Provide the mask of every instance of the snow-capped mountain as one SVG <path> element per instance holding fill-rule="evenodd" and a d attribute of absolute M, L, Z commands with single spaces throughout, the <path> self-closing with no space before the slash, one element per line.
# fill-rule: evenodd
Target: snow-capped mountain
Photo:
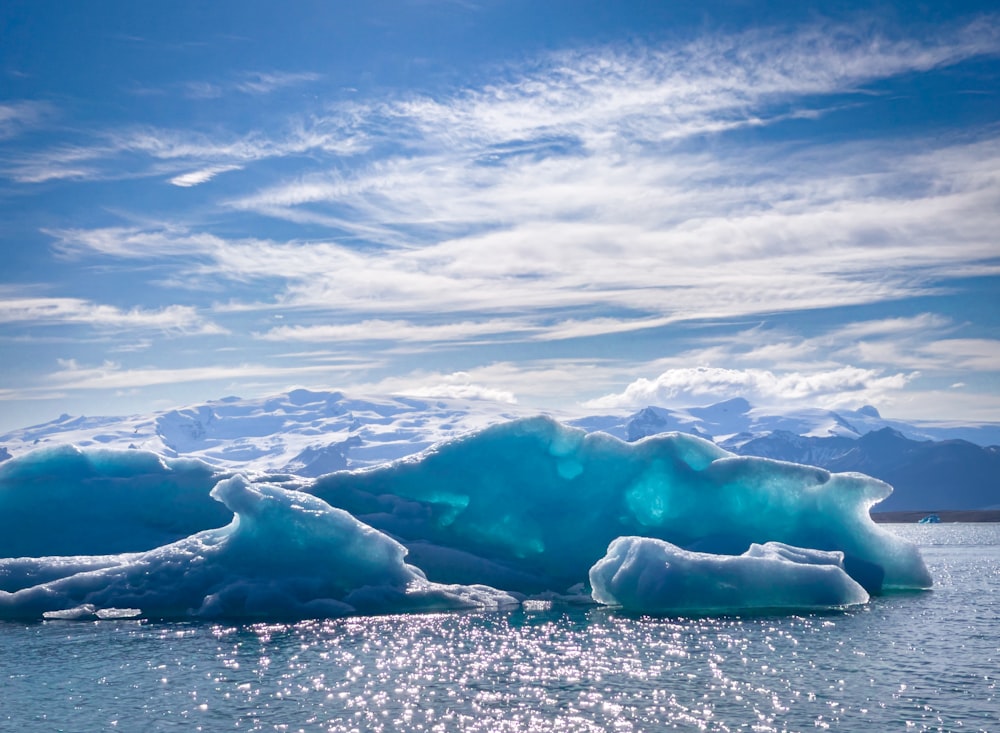
<path fill-rule="evenodd" d="M 65 415 L 53 421 L 0 435 L 0 445 L 10 458 L 38 447 L 69 443 L 82 447 L 148 450 L 169 457 L 192 457 L 222 469 L 315 476 L 346 468 L 374 465 L 412 454 L 445 439 L 509 419 L 534 414 L 538 411 L 487 401 L 393 397 L 353 398 L 338 392 L 320 392 L 302 389 L 259 399 L 228 397 L 202 404 L 143 416 L 117 417 L 73 417 Z"/>
<path fill-rule="evenodd" d="M 150 450 L 165 456 L 197 458 L 221 470 L 316 477 L 339 470 L 368 467 L 411 455 L 439 442 L 503 421 L 538 414 L 536 409 L 489 401 L 406 397 L 350 397 L 341 392 L 298 390 L 259 399 L 227 398 L 144 416 L 118 417 L 64 417 L 0 436 L 0 461 L 43 446 L 74 444 L 80 447 Z M 684 432 L 704 437 L 735 453 L 819 466 L 834 471 L 858 471 L 890 482 L 897 490 L 881 509 L 1000 508 L 1000 424 L 962 425 L 905 422 L 883 418 L 874 407 L 838 412 L 823 409 L 763 410 L 739 398 L 708 406 L 676 409 L 651 406 L 629 415 L 551 415 L 557 419 L 590 432 L 602 431 L 628 441 L 666 432 Z"/>
<path fill-rule="evenodd" d="M 709 437 L 715 442 L 733 450 L 756 438 L 779 431 L 799 436 L 820 438 L 841 437 L 855 440 L 870 432 L 890 428 L 913 440 L 964 440 L 983 446 L 1000 444 L 1000 422 L 969 425 L 930 421 L 908 422 L 883 418 L 875 407 L 867 406 L 854 410 L 835 411 L 818 408 L 798 408 L 779 411 L 753 407 L 744 398 L 735 398 L 709 406 L 678 409 L 650 406 L 624 418 L 613 416 L 593 416 L 573 421 L 577 425 L 589 429 L 599 429 L 630 441 L 664 432 L 678 431 Z"/>

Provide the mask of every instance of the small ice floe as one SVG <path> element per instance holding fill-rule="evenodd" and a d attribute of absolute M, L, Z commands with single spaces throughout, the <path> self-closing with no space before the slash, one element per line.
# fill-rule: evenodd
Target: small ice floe
<path fill-rule="evenodd" d="M 629 611 L 649 614 L 718 613 L 771 609 L 827 609 L 867 603 L 869 594 L 843 570 L 843 553 L 800 548 L 774 542 L 753 545 L 742 555 L 730 556 L 688 551 L 664 541 L 640 537 L 621 537 L 612 542 L 606 555 L 590 569 L 593 598 L 602 604 L 619 606 Z"/>

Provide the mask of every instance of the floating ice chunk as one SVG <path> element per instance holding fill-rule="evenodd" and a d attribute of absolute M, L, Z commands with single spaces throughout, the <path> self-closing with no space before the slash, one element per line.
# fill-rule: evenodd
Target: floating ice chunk
<path fill-rule="evenodd" d="M 769 609 L 815 609 L 836 608 L 865 603 L 869 600 L 868 593 L 843 570 L 843 553 L 813 550 L 776 543 L 754 544 L 741 556 L 727 556 L 687 551 L 660 540 L 638 537 L 621 537 L 612 542 L 605 556 L 592 567 L 589 573 L 593 598 L 602 604 L 620 606 L 628 611 L 653 614 L 698 613 L 717 613 Z"/>
<path fill-rule="evenodd" d="M 131 609 L 113 608 L 99 609 L 91 604 L 84 604 L 80 606 L 64 610 L 43 612 L 43 618 L 51 620 L 99 620 L 136 618 L 141 615 L 141 609 Z"/>
<path fill-rule="evenodd" d="M 427 581 L 423 573 L 403 560 L 407 550 L 396 541 L 313 496 L 267 484 L 251 484 L 240 476 L 218 482 L 211 495 L 237 514 L 230 525 L 219 529 L 209 530 L 147 552 L 120 556 L 115 564 L 73 574 L 11 593 L 0 591 L 0 617 L 17 618 L 99 616 L 114 609 L 140 609 L 144 617 L 202 617 L 253 618 L 333 616 L 362 613 L 494 607 L 518 602 L 512 596 L 485 586 L 443 585 Z M 63 558 L 51 558 L 56 565 Z"/>

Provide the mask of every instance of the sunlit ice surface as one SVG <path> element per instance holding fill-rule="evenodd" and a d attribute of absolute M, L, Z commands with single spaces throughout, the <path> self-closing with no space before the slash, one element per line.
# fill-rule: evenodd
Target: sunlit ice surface
<path fill-rule="evenodd" d="M 130 621 L 0 623 L 0 681 L 4 690 L 0 726 L 17 730 L 472 731 L 571 731 L 994 730 L 1000 704 L 995 683 L 1000 663 L 1000 525 L 939 525 L 891 528 L 919 544 L 936 583 L 934 592 L 893 593 L 846 612 L 776 615 L 654 618 L 603 608 L 575 608 L 537 601 L 515 609 L 484 612 L 366 616 L 275 624 L 169 623 Z"/>

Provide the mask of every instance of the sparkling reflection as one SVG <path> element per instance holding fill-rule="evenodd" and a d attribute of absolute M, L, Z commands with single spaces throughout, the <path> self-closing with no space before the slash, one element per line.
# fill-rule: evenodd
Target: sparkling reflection
<path fill-rule="evenodd" d="M 1000 652 L 995 634 L 1000 615 L 1000 553 L 996 546 L 977 548 L 977 563 L 970 566 L 968 550 L 945 543 L 924 551 L 939 583 L 933 593 L 888 596 L 847 614 L 730 618 L 635 618 L 610 611 L 539 604 L 507 612 L 373 617 L 281 624 L 221 625 L 111 621 L 0 626 L 0 655 L 4 700 L 0 721 L 22 730 L 83 729 L 93 730 L 384 731 L 636 731 L 681 730 L 727 731 L 840 730 L 990 730 L 1000 707 L 995 684 Z"/>

